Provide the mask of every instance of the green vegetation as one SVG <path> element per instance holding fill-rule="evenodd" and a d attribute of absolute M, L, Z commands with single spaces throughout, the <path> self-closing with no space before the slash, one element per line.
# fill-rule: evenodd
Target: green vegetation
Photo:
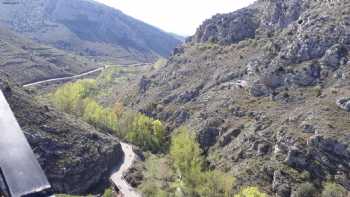
<path fill-rule="evenodd" d="M 242 189 L 239 194 L 237 194 L 233 197 L 267 197 L 267 194 L 260 192 L 258 188 L 254 187 L 249 187 Z"/>
<path fill-rule="evenodd" d="M 140 113 L 125 111 L 123 106 L 121 103 L 117 103 L 111 108 L 103 106 L 95 101 L 93 97 L 101 86 L 107 82 L 101 82 L 97 83 L 96 80 L 80 80 L 76 82 L 66 84 L 56 90 L 50 97 L 53 104 L 60 110 L 80 117 L 84 120 L 97 128 L 107 131 L 131 142 L 143 148 L 143 150 L 149 150 L 153 152 L 157 152 L 164 149 L 165 145 L 165 128 L 160 121 L 146 116 Z M 100 78 L 109 81 L 109 74 L 103 73 L 103 77 Z"/>
<path fill-rule="evenodd" d="M 346 197 L 347 195 L 347 191 L 341 186 L 335 183 L 326 183 L 322 192 L 321 196 L 324 197 Z"/>
<path fill-rule="evenodd" d="M 180 178 L 178 180 L 179 184 L 178 187 L 186 194 L 190 196 L 204 196 L 202 197 L 211 196 L 221 196 L 226 197 L 232 196 L 232 189 L 234 182 L 234 178 L 226 174 L 219 171 L 209 171 L 205 168 L 204 163 L 204 159 L 200 148 L 194 136 L 190 134 L 189 130 L 183 127 L 179 129 L 178 133 L 172 138 L 170 150 L 170 156 L 173 162 L 173 166 L 178 173 Z"/>
<path fill-rule="evenodd" d="M 152 66 L 153 69 L 157 70 L 164 66 L 167 62 L 167 59 L 163 58 L 159 58 Z"/>
<path fill-rule="evenodd" d="M 153 196 L 164 197 L 191 196 L 198 197 L 267 197 L 268 195 L 259 191 L 259 189 L 255 187 L 244 188 L 239 194 L 234 195 L 233 190 L 235 181 L 234 177 L 217 170 L 209 170 L 205 163 L 206 163 L 199 145 L 196 140 L 195 135 L 191 134 L 190 130 L 184 127 L 176 130 L 176 134 L 172 138 L 168 155 L 162 157 L 150 155 L 152 156 L 146 156 L 144 176 L 145 177 L 144 181 L 139 188 L 145 197 L 155 197 Z"/>
<path fill-rule="evenodd" d="M 89 96 L 95 92 L 97 88 L 97 84 L 95 80 L 81 80 L 74 83 L 69 83 L 61 87 L 56 90 L 51 97 L 52 102 L 56 107 L 62 111 L 81 117 L 86 121 L 96 127 L 106 129 L 110 131 L 115 131 L 117 127 L 116 124 L 116 116 L 111 109 L 105 108 L 89 97 Z"/>
<path fill-rule="evenodd" d="M 111 188 L 107 189 L 106 189 L 103 195 L 103 197 L 113 197 L 113 192 Z"/>
<path fill-rule="evenodd" d="M 312 197 L 316 195 L 317 191 L 313 184 L 309 183 L 304 183 L 300 185 L 299 186 L 296 191 L 294 195 L 296 197 Z"/>
<path fill-rule="evenodd" d="M 143 114 L 129 111 L 124 113 L 121 117 L 119 122 L 120 122 L 118 131 L 118 135 L 135 144 L 143 148 L 143 150 L 149 150 L 153 152 L 158 152 L 165 149 L 166 147 L 165 132 L 165 128 L 161 122 L 152 118 L 148 117 Z"/>

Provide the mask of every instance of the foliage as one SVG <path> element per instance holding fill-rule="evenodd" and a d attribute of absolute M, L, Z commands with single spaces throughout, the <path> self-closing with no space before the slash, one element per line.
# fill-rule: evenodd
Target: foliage
<path fill-rule="evenodd" d="M 315 187 L 310 183 L 304 183 L 300 185 L 299 186 L 295 192 L 294 195 L 296 197 L 312 197 L 316 195 L 317 191 Z"/>
<path fill-rule="evenodd" d="M 95 126 L 100 128 L 107 129 L 113 132 L 117 129 L 117 118 L 116 113 L 115 115 L 111 109 L 105 108 L 100 105 L 95 101 L 92 99 L 88 98 L 83 101 L 84 110 L 83 115 L 83 119 L 89 123 Z"/>
<path fill-rule="evenodd" d="M 347 195 L 347 191 L 341 186 L 335 183 L 326 183 L 322 192 L 321 196 L 324 197 L 346 197 Z"/>
<path fill-rule="evenodd" d="M 114 75 L 116 73 L 120 72 L 120 68 L 115 66 L 111 66 L 113 67 L 110 67 L 102 71 L 102 73 L 98 76 L 97 81 L 98 81 L 98 85 L 103 87 L 107 85 L 108 84 L 112 83 L 114 80 L 113 74 Z"/>
<path fill-rule="evenodd" d="M 113 197 L 113 192 L 111 188 L 107 189 L 106 189 L 103 195 L 103 197 Z"/>
<path fill-rule="evenodd" d="M 69 83 L 57 89 L 51 96 L 52 103 L 59 109 L 67 113 L 73 114 L 79 117 L 82 117 L 85 121 L 94 126 L 101 129 L 106 130 L 122 138 L 125 138 L 132 143 L 140 146 L 145 150 L 149 150 L 153 152 L 159 152 L 165 146 L 165 128 L 160 121 L 146 116 L 140 113 L 132 112 L 125 112 L 122 103 L 116 103 L 112 108 L 104 107 L 91 98 L 97 89 L 96 80 L 80 80 L 74 83 Z"/>
<path fill-rule="evenodd" d="M 70 113 L 76 114 L 79 101 L 91 94 L 96 88 L 96 81 L 94 80 L 80 80 L 80 81 L 73 83 L 69 83 L 61 87 L 53 93 L 52 97 L 51 95 L 52 100 L 56 107 L 65 112 Z"/>
<path fill-rule="evenodd" d="M 234 182 L 234 178 L 226 174 L 219 171 L 206 171 L 204 167 L 204 161 L 201 150 L 198 143 L 196 141 L 195 136 L 190 134 L 190 132 L 184 127 L 179 129 L 178 133 L 172 138 L 170 150 L 170 155 L 173 161 L 174 166 L 179 173 L 181 178 L 180 179 L 179 187 L 185 193 L 190 196 L 217 197 L 227 197 L 232 196 L 232 189 Z"/>
<path fill-rule="evenodd" d="M 232 188 L 234 184 L 235 179 L 231 176 L 220 171 L 214 170 L 215 171 L 204 172 L 203 175 L 203 180 L 200 182 L 204 183 L 199 185 L 197 189 L 197 193 L 202 197 L 229 197 L 233 196 L 232 192 Z"/>
<path fill-rule="evenodd" d="M 167 62 L 167 59 L 163 58 L 159 58 L 153 65 L 152 68 L 157 70 L 164 66 Z"/>
<path fill-rule="evenodd" d="M 238 193 L 240 194 L 237 194 L 233 197 L 267 197 L 268 195 L 262 192 L 261 193 L 257 187 L 248 187 L 243 189 Z"/>
<path fill-rule="evenodd" d="M 118 102 L 116 102 L 113 106 L 113 112 L 118 118 L 121 117 L 124 111 L 124 107 L 122 103 Z"/>
<path fill-rule="evenodd" d="M 170 155 L 172 158 L 174 162 L 174 166 L 184 175 L 189 175 L 191 178 L 190 174 L 196 174 L 201 171 L 203 164 L 203 159 L 201 155 L 202 153 L 198 143 L 196 142 L 195 137 L 196 136 L 191 135 L 188 130 L 184 127 L 183 127 L 179 129 L 177 134 L 172 138 L 170 150 Z"/>
<path fill-rule="evenodd" d="M 120 132 L 122 133 L 126 133 L 126 139 L 131 142 L 142 147 L 145 150 L 149 150 L 153 152 L 158 152 L 164 146 L 165 138 L 165 128 L 162 123 L 158 120 L 151 118 L 140 113 L 133 113 L 134 116 L 128 117 L 127 116 L 127 121 L 132 124 L 130 125 L 132 126 L 127 126 L 128 131 Z M 129 119 L 131 118 L 132 120 Z"/>

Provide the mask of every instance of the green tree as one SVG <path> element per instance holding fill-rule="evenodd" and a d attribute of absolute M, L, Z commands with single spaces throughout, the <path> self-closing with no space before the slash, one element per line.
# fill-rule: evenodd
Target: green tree
<path fill-rule="evenodd" d="M 122 127 L 123 127 L 119 133 L 125 134 L 127 140 L 135 144 L 141 146 L 145 150 L 149 150 L 153 152 L 160 152 L 163 148 L 163 144 L 165 140 L 164 138 L 165 132 L 165 128 L 161 122 L 152 118 L 146 116 L 140 113 L 132 113 L 125 116 L 121 122 Z"/>
<path fill-rule="evenodd" d="M 73 83 L 68 83 L 59 88 L 52 94 L 51 99 L 55 106 L 59 109 L 65 112 L 78 115 L 81 115 L 81 110 L 76 107 L 80 106 L 79 102 L 93 92 L 96 88 L 96 81 L 94 80 L 80 80 L 80 81 Z"/>
<path fill-rule="evenodd" d="M 174 162 L 175 167 L 182 173 L 180 174 L 189 175 L 195 173 L 197 173 L 201 171 L 203 164 L 203 159 L 201 155 L 202 153 L 198 143 L 197 143 L 194 135 L 190 134 L 189 130 L 187 128 L 183 127 L 179 129 L 177 134 L 172 138 L 170 150 L 170 155 Z"/>

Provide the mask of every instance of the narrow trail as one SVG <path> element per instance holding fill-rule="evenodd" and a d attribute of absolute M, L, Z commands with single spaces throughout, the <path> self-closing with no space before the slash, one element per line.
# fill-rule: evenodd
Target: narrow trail
<path fill-rule="evenodd" d="M 131 145 L 121 142 L 122 149 L 124 153 L 124 160 L 122 164 L 119 169 L 114 172 L 111 177 L 112 182 L 116 185 L 122 194 L 126 197 L 141 197 L 141 195 L 134 190 L 134 188 L 129 185 L 123 177 L 123 175 L 132 165 L 136 158 L 136 154 L 133 152 L 132 147 Z"/>
<path fill-rule="evenodd" d="M 46 83 L 51 82 L 66 81 L 70 80 L 77 79 L 99 72 L 100 72 L 112 66 L 108 65 L 107 65 L 105 66 L 88 71 L 77 75 L 66 77 L 55 78 L 39 81 L 31 83 L 25 84 L 23 86 L 24 88 L 29 87 L 30 87 Z M 150 65 L 150 63 L 137 63 L 139 64 L 121 65 L 117 65 L 120 66 L 126 66 L 124 67 L 131 66 L 135 66 Z"/>

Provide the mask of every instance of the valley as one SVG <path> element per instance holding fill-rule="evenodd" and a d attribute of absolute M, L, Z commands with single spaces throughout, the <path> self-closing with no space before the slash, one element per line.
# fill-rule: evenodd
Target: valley
<path fill-rule="evenodd" d="M 247 7 L 225 14 L 216 14 L 202 23 L 191 37 L 185 38 L 164 31 L 133 18 L 116 9 L 91 0 L 19 0 L 17 4 L 0 4 L 0 88 L 10 106 L 53 190 L 59 196 L 150 197 L 347 197 L 350 193 L 350 31 L 350 1 L 279 0 L 271 1 L 258 0 Z M 0 114 L 0 125 L 5 116 Z M 0 180 L 0 193 L 4 186 Z"/>

